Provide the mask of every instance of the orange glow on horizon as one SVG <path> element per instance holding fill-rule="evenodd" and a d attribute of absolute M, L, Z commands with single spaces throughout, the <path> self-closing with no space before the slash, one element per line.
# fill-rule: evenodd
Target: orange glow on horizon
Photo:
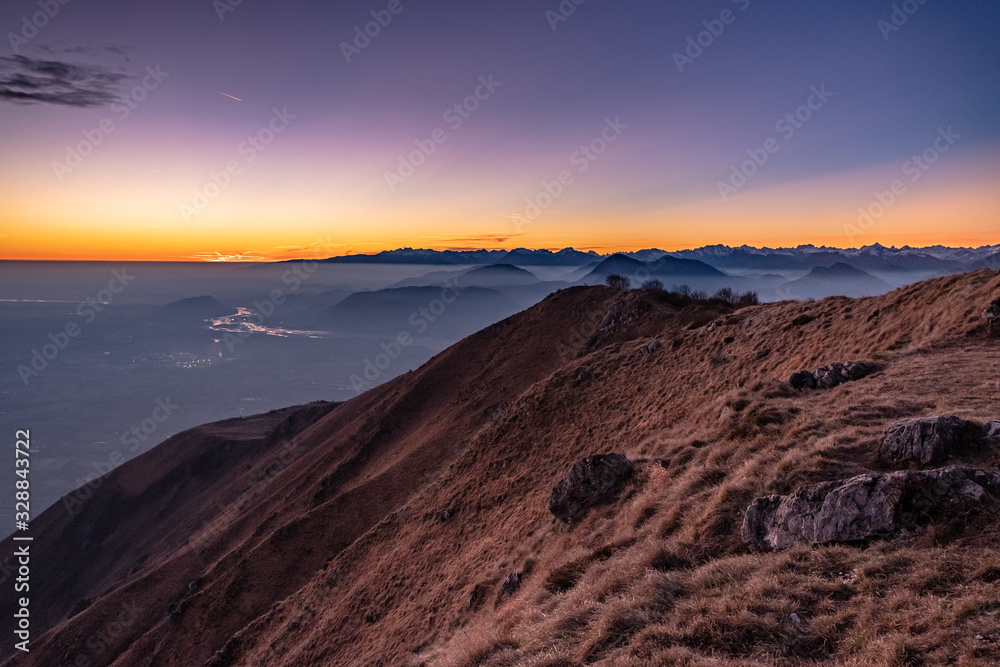
<path fill-rule="evenodd" d="M 349 255 L 370 254 L 406 247 L 439 251 L 483 249 L 488 250 L 511 250 L 524 247 L 534 250 L 546 249 L 555 252 L 568 246 L 583 252 L 594 251 L 602 255 L 631 252 L 653 248 L 671 252 L 715 245 L 785 248 L 806 245 L 823 246 L 840 249 L 856 248 L 869 245 L 925 247 L 936 245 L 951 247 L 975 247 L 1000 245 L 1000 232 L 985 231 L 980 233 L 970 232 L 957 234 L 939 233 L 915 233 L 907 235 L 887 235 L 865 238 L 863 243 L 852 245 L 844 244 L 844 236 L 775 237 L 765 243 L 753 243 L 738 239 L 706 239 L 702 242 L 666 242 L 649 239 L 617 244 L 589 244 L 566 246 L 541 246 L 513 243 L 477 248 L 452 246 L 447 244 L 417 244 L 403 242 L 395 246 L 387 246 L 360 244 L 350 253 L 317 253 L 310 251 L 221 251 L 211 250 L 190 252 L 185 254 L 163 254 L 153 251 L 111 252 L 58 252 L 42 249 L 34 251 L 5 253 L 0 238 L 0 261 L 52 261 L 139 262 L 262 263 L 292 260 L 310 260 Z"/>
<path fill-rule="evenodd" d="M 405 247 L 447 250 L 532 248 L 594 250 L 603 254 L 652 248 L 674 251 L 711 245 L 787 247 L 809 244 L 839 248 L 873 245 L 922 247 L 932 245 L 975 247 L 1000 244 L 1000 193 L 993 178 L 1000 166 L 1000 153 L 989 149 L 960 156 L 932 171 L 865 227 L 858 228 L 859 211 L 874 202 L 874 194 L 900 176 L 898 164 L 879 165 L 748 190 L 727 201 L 706 192 L 685 199 L 678 195 L 632 200 L 615 198 L 613 191 L 594 205 L 585 189 L 574 190 L 531 221 L 516 215 L 518 199 L 492 185 L 467 188 L 460 197 L 424 192 L 409 198 L 372 200 L 368 194 L 341 189 L 334 195 L 318 197 L 311 183 L 242 182 L 190 220 L 178 214 L 178 202 L 186 201 L 186 187 L 150 174 L 140 174 L 129 182 L 121 173 L 97 174 L 63 186 L 57 198 L 45 187 L 14 181 L 0 184 L 0 197 L 6 204 L 0 215 L 0 260 L 71 261 L 262 262 L 368 254 Z"/>

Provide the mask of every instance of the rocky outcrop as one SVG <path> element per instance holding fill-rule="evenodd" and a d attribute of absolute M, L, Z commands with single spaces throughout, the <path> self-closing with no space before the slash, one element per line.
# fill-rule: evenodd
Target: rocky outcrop
<path fill-rule="evenodd" d="M 922 465 L 929 465 L 943 462 L 950 456 L 975 443 L 981 436 L 980 427 L 970 422 L 954 416 L 934 416 L 923 418 L 904 420 L 893 425 L 887 429 L 884 439 L 879 449 L 879 458 L 888 465 L 899 465 L 916 462 Z"/>
<path fill-rule="evenodd" d="M 988 329 L 991 334 L 996 335 L 1000 329 L 1000 299 L 996 299 L 983 311 L 982 315 L 987 321 L 988 325 Z"/>
<path fill-rule="evenodd" d="M 591 455 L 579 461 L 573 466 L 568 475 L 557 484 L 550 497 L 549 508 L 555 517 L 567 523 L 576 522 L 583 518 L 592 507 L 613 501 L 619 494 L 623 484 L 633 473 L 633 464 L 622 454 Z"/>
<path fill-rule="evenodd" d="M 997 472 L 958 466 L 924 471 L 899 471 L 883 474 L 867 474 L 848 479 L 809 486 L 787 496 L 773 495 L 756 499 L 747 509 L 742 528 L 742 538 L 751 548 L 779 550 L 798 545 L 852 542 L 892 535 L 898 531 L 935 520 L 946 521 L 953 517 L 949 509 L 957 507 L 963 512 L 971 505 L 976 507 L 995 506 L 1000 498 L 1000 476 Z"/>
<path fill-rule="evenodd" d="M 836 363 L 826 366 L 815 371 L 799 371 L 790 377 L 789 382 L 795 389 L 827 389 L 835 387 L 846 382 L 858 380 L 868 376 L 880 370 L 880 365 L 870 362 L 848 362 L 844 363 Z"/>

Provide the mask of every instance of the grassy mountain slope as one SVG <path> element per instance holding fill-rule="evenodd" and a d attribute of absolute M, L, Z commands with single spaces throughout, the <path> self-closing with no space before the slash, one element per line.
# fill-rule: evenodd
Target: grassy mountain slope
<path fill-rule="evenodd" d="M 188 431 L 112 473 L 83 511 L 71 518 L 58 506 L 36 521 L 38 553 L 54 554 L 36 573 L 42 583 L 62 569 L 88 604 L 73 606 L 64 592 L 41 585 L 37 603 L 55 610 L 34 627 L 49 630 L 17 664 L 53 665 L 83 653 L 99 664 L 546 666 L 611 665 L 987 664 L 1000 658 L 996 616 L 1000 607 L 1000 528 L 971 518 L 965 527 L 932 526 L 892 541 L 750 553 L 738 535 L 743 511 L 758 496 L 882 468 L 875 454 L 882 430 L 900 418 L 944 413 L 981 421 L 1000 418 L 995 360 L 1000 342 L 986 337 L 980 311 L 1000 294 L 1000 273 L 984 271 L 920 283 L 876 298 L 768 304 L 735 311 L 705 302 L 679 311 L 640 291 L 620 293 L 602 287 L 572 288 L 462 341 L 423 366 L 344 404 L 257 418 L 223 463 L 194 463 L 219 448 L 229 421 Z M 546 507 L 551 488 L 580 456 L 611 451 L 627 454 L 639 470 L 620 499 L 569 528 L 555 522 Z M 795 392 L 785 381 L 792 372 L 860 358 L 882 363 L 882 373 L 825 391 Z M 510 573 L 522 573 L 523 585 L 508 601 L 497 596 Z M 969 463 L 997 468 L 1000 452 L 980 452 Z M 87 550 L 74 555 L 77 533 L 91 536 Z M 106 638 L 102 652 L 89 647 L 96 635 Z M 136 608 L 127 624 L 114 619 Z"/>

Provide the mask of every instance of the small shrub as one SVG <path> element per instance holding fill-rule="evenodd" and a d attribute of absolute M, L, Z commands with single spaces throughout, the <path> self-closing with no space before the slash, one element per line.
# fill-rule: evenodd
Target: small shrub
<path fill-rule="evenodd" d="M 729 287 L 723 287 L 714 294 L 713 298 L 724 301 L 735 307 L 740 308 L 760 304 L 758 293 L 751 291 L 740 293 Z"/>
<path fill-rule="evenodd" d="M 653 290 L 648 293 L 659 302 L 667 304 L 679 309 L 682 309 L 692 304 L 690 297 L 675 291 L 661 290 Z"/>
<path fill-rule="evenodd" d="M 607 286 L 617 290 L 624 290 L 629 289 L 631 284 L 629 279 L 627 277 L 617 274 L 612 274 L 607 276 L 606 281 Z"/>
<path fill-rule="evenodd" d="M 738 296 L 736 292 L 730 287 L 722 287 L 714 294 L 714 298 L 720 299 L 731 304 L 737 300 Z"/>
<path fill-rule="evenodd" d="M 657 279 L 652 279 L 644 282 L 641 287 L 644 291 L 651 292 L 660 292 L 665 290 L 663 282 Z"/>

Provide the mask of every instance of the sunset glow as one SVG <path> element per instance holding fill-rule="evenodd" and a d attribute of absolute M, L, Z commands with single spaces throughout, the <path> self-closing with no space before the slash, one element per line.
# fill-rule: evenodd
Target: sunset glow
<path fill-rule="evenodd" d="M 960 10 L 941 3 L 926 6 L 897 33 L 879 30 L 884 10 L 859 2 L 821 8 L 759 6 L 733 2 L 734 21 L 689 63 L 677 56 L 714 18 L 704 8 L 650 5 L 608 21 L 617 8 L 590 6 L 555 24 L 531 2 L 493 8 L 441 7 L 406 10 L 364 50 L 344 49 L 370 12 L 360 5 L 344 13 L 317 3 L 312 10 L 241 6 L 230 14 L 111 7 L 69 8 L 20 50 L 0 61 L 8 79 L 0 124 L 0 258 L 27 260 L 205 260 L 222 257 L 253 261 L 308 257 L 333 238 L 332 254 L 366 253 L 395 248 L 586 248 L 605 252 L 655 247 L 671 250 L 706 245 L 967 245 L 1000 243 L 997 180 L 1000 170 L 997 46 L 984 17 L 998 17 L 993 3 Z M 70 62 L 115 82 L 84 103 L 47 98 L 44 103 L 24 103 L 16 78 L 53 61 Z M 900 178 L 906 191 L 864 229 L 855 229 L 859 214 Z M 296 34 L 283 50 L 260 50 L 276 34 Z M 93 37 L 85 46 L 65 46 L 82 33 Z M 17 10 L 6 10 L 4 25 L 19 22 Z M 935 158 L 914 172 L 913 159 Z"/>

